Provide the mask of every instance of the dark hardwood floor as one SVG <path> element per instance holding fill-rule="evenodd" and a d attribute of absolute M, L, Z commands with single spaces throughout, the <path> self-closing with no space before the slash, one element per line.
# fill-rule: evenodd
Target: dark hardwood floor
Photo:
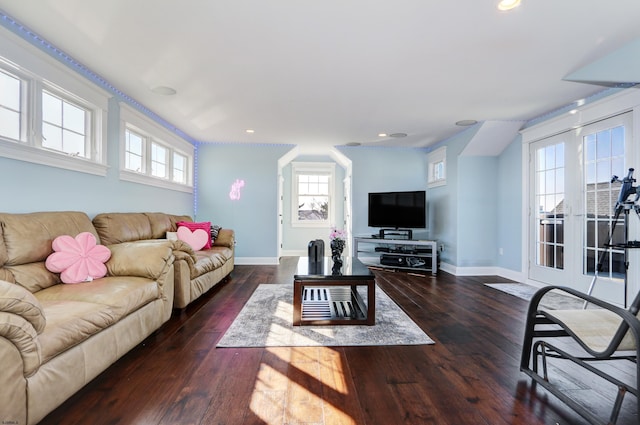
<path fill-rule="evenodd" d="M 528 378 L 518 370 L 527 302 L 487 287 L 482 283 L 506 281 L 496 276 L 457 277 L 441 272 L 435 278 L 388 272 L 377 272 L 377 282 L 437 344 L 433 345 L 380 347 L 214 348 L 259 283 L 291 283 L 297 258 L 284 258 L 279 266 L 237 266 L 230 279 L 182 311 L 176 311 L 168 323 L 44 419 L 43 424 L 377 424 L 498 425 L 502 424 L 575 425 L 586 423 L 569 408 L 540 388 L 532 392 Z M 566 390 L 604 414 L 615 391 L 590 378 L 576 379 L 568 368 L 559 372 Z M 639 424 L 633 396 L 628 395 L 618 424 Z M 633 365 L 620 364 L 621 373 L 633 372 Z"/>

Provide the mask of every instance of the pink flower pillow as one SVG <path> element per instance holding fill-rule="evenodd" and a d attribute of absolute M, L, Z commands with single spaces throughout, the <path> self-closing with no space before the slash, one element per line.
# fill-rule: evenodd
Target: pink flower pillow
<path fill-rule="evenodd" d="M 78 234 L 75 238 L 67 235 L 63 235 L 54 239 L 52 247 L 55 252 L 49 255 L 45 263 L 46 268 L 50 271 L 56 273 L 60 273 L 61 280 L 65 283 L 78 283 L 88 281 L 105 276 L 107 272 L 106 267 L 104 263 L 110 258 L 111 254 L 110 250 L 105 246 L 96 244 L 96 239 L 94 235 L 88 232 L 83 232 Z"/>
<path fill-rule="evenodd" d="M 211 237 L 210 233 L 211 229 L 211 221 L 205 222 L 194 222 L 180 221 L 176 223 L 178 227 L 178 232 L 181 227 L 185 227 L 194 232 L 199 229 L 203 230 L 207 235 L 207 241 L 204 246 L 197 249 L 193 248 L 195 250 L 206 249 L 210 249 L 212 244 L 211 241 Z M 179 237 L 180 240 L 180 234 Z"/>

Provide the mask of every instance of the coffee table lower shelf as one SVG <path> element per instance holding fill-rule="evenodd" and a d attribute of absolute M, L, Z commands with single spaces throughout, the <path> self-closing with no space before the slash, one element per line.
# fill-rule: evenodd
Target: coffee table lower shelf
<path fill-rule="evenodd" d="M 375 283 L 373 279 L 348 281 L 344 280 L 338 280 L 334 281 L 313 279 L 309 280 L 295 279 L 294 284 L 294 298 L 293 303 L 294 309 L 293 326 L 310 325 L 375 325 Z M 365 287 L 366 302 L 358 290 L 358 286 Z"/>

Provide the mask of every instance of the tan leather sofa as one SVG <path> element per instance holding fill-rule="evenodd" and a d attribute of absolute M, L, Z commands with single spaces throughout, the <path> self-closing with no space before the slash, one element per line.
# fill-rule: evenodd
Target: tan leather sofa
<path fill-rule="evenodd" d="M 57 236 L 91 232 L 100 241 L 89 217 L 81 212 L 40 212 L 27 214 L 0 213 L 0 423 L 25 425 L 36 423 L 167 321 L 171 316 L 174 291 L 173 249 L 170 243 L 123 243 L 110 245 L 111 258 L 107 261 L 107 277 L 76 284 L 62 284 L 58 274 L 49 272 L 45 266 L 45 260 L 52 252 L 52 242 Z"/>
<path fill-rule="evenodd" d="M 234 268 L 234 257 L 235 235 L 233 230 L 222 228 L 210 249 L 195 251 L 186 243 L 179 241 L 172 241 L 176 258 L 174 263 L 175 277 L 175 284 L 174 307 L 183 308 L 226 278 Z M 164 213 L 142 213 L 102 213 L 94 217 L 93 223 L 102 241 L 106 245 L 115 243 L 156 240 L 164 240 L 168 232 L 175 232 L 179 221 L 194 221 L 188 216 L 173 215 Z"/>

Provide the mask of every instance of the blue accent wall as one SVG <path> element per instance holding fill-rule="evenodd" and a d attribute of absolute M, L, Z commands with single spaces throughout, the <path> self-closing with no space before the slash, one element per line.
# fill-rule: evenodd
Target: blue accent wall
<path fill-rule="evenodd" d="M 431 238 L 438 241 L 443 250 L 439 253 L 441 261 L 453 265 L 458 265 L 458 258 L 459 242 L 458 238 L 459 230 L 459 223 L 458 206 L 460 201 L 459 192 L 460 185 L 465 183 L 461 178 L 467 178 L 464 174 L 460 177 L 459 170 L 459 156 L 466 146 L 476 133 L 478 128 L 474 126 L 450 138 L 442 144 L 447 147 L 446 156 L 446 185 L 428 189 L 428 216 L 431 230 Z"/>
<path fill-rule="evenodd" d="M 497 207 L 498 224 L 497 229 L 497 240 L 498 250 L 502 249 L 502 254 L 498 254 L 497 263 L 499 267 L 516 271 L 520 271 L 522 267 L 522 188 L 522 138 L 520 134 L 502 153 L 498 158 Z"/>
<path fill-rule="evenodd" d="M 378 228 L 368 228 L 368 192 L 402 191 L 426 190 L 427 173 L 426 150 L 411 148 L 355 147 L 341 147 L 339 150 L 352 161 L 352 231 L 354 235 L 369 235 L 380 232 Z M 414 238 L 429 239 L 428 229 L 415 229 Z M 427 196 L 427 203 L 429 206 L 430 200 Z"/>
<path fill-rule="evenodd" d="M 199 185 L 196 218 L 200 221 L 210 221 L 223 227 L 235 229 L 237 242 L 236 253 L 237 257 L 264 257 L 273 258 L 277 256 L 277 198 L 278 186 L 277 175 L 278 159 L 291 149 L 291 145 L 255 145 L 202 143 L 197 145 L 198 155 L 198 179 Z M 229 195 L 233 184 L 238 178 L 246 183 L 240 191 L 240 199 L 232 200 Z"/>
<path fill-rule="evenodd" d="M 482 156 L 463 156 L 459 158 L 457 169 L 458 173 L 457 232 L 457 260 L 456 265 L 462 267 L 484 267 L 496 265 L 497 250 L 498 204 L 497 206 L 498 193 L 496 184 L 498 175 L 498 158 Z"/>

